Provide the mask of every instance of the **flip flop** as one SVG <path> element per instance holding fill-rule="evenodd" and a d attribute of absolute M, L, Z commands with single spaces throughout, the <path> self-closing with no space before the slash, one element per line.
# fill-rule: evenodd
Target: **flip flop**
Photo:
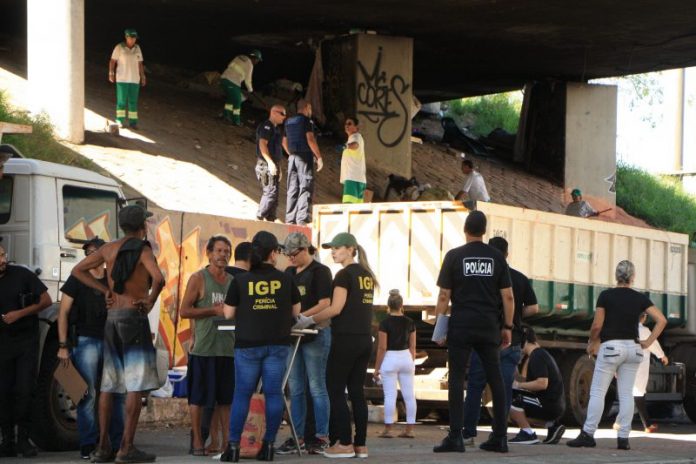
<path fill-rule="evenodd" d="M 390 432 L 384 431 L 383 431 L 377 436 L 380 438 L 393 438 L 393 436 Z"/>
<path fill-rule="evenodd" d="M 400 438 L 407 438 L 412 439 L 416 437 L 411 433 L 405 432 L 403 432 L 397 436 Z"/>
<path fill-rule="evenodd" d="M 192 451 L 192 455 L 198 457 L 205 456 L 209 455 L 206 452 L 205 448 L 194 448 Z"/>
<path fill-rule="evenodd" d="M 209 456 L 213 456 L 221 453 L 222 451 L 222 449 L 218 448 L 206 448 L 205 451 L 206 455 Z"/>

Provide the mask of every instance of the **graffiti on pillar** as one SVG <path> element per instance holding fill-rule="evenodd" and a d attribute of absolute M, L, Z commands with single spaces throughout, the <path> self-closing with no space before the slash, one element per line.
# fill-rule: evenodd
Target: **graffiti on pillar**
<path fill-rule="evenodd" d="M 388 77 L 381 65 L 382 57 L 382 47 L 379 47 L 377 56 L 370 72 L 362 62 L 358 61 L 359 74 L 357 88 L 357 100 L 362 109 L 357 113 L 363 116 L 372 123 L 377 125 L 377 135 L 380 142 L 386 147 L 393 147 L 398 145 L 403 139 L 406 134 L 409 118 L 409 112 L 404 101 L 410 86 L 401 75 L 397 74 Z"/>
<path fill-rule="evenodd" d="M 608 177 L 604 179 L 606 182 L 610 184 L 610 186 L 608 190 L 609 193 L 616 193 L 616 173 L 614 173 Z"/>

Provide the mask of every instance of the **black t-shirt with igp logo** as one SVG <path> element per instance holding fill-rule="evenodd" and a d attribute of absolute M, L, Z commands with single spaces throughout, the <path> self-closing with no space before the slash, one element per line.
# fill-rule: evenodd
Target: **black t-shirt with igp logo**
<path fill-rule="evenodd" d="M 373 315 L 374 283 L 372 276 L 366 269 L 357 263 L 353 263 L 340 270 L 334 278 L 333 287 L 341 287 L 347 289 L 347 300 L 341 313 L 331 320 L 332 333 L 343 334 L 349 334 L 370 335 Z"/>
<path fill-rule="evenodd" d="M 496 249 L 480 241 L 475 241 L 451 250 L 445 255 L 437 283 L 439 287 L 451 290 L 451 318 L 448 327 L 484 336 L 489 335 L 497 339 L 501 328 L 502 316 L 502 301 L 500 290 L 511 287 L 509 268 L 504 256 Z"/>
<path fill-rule="evenodd" d="M 290 331 L 294 321 L 292 314 L 292 306 L 300 302 L 300 295 L 296 285 L 293 281 L 292 277 L 276 269 L 268 263 L 263 263 L 258 268 L 246 273 L 238 274 L 231 283 L 225 300 L 225 304 L 236 307 L 235 322 L 235 347 L 244 348 L 268 345 L 279 345 L 291 343 Z"/>

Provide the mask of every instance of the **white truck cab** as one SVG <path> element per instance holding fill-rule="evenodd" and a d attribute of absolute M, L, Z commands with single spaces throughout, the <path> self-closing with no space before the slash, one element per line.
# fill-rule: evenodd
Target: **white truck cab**
<path fill-rule="evenodd" d="M 56 363 L 57 337 L 56 321 L 58 309 L 59 289 L 69 276 L 73 267 L 83 258 L 82 243 L 96 235 L 108 242 L 118 237 L 117 213 L 124 196 L 117 182 L 109 178 L 81 168 L 32 159 L 14 157 L 5 162 L 3 176 L 0 180 L 0 232 L 1 242 L 11 263 L 24 266 L 35 272 L 46 286 L 54 304 L 40 314 L 40 355 L 37 393 L 35 402 L 34 425 L 31 435 L 33 441 L 44 450 L 63 450 L 76 449 L 78 442 L 75 408 L 69 398 L 53 378 Z"/>

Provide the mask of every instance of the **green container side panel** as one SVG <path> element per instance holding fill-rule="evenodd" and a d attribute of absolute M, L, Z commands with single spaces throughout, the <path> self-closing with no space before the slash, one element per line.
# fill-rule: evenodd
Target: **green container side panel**
<path fill-rule="evenodd" d="M 532 325 L 561 331 L 574 330 L 586 331 L 590 328 L 594 315 L 597 299 L 600 293 L 610 287 L 529 279 L 536 294 L 540 312 L 529 321 Z M 685 327 L 687 320 L 686 295 L 681 295 L 653 292 L 646 292 L 653 303 L 664 313 L 668 320 L 668 328 Z"/>

